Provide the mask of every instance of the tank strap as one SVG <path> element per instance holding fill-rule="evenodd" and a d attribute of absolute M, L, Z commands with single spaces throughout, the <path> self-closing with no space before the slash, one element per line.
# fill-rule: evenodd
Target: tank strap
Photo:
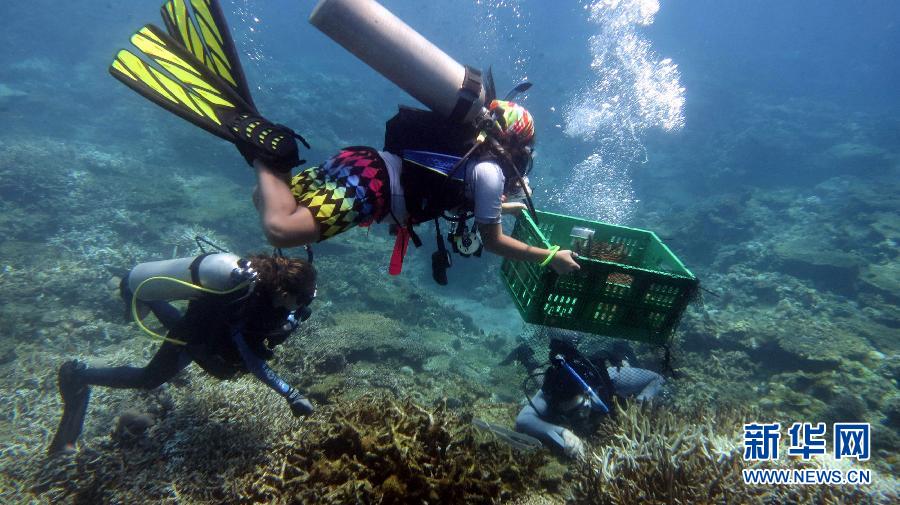
<path fill-rule="evenodd" d="M 391 257 L 389 265 L 389 275 L 398 275 L 402 272 L 402 268 L 405 256 L 408 250 L 408 244 L 411 239 L 416 248 L 421 247 L 422 243 L 421 239 L 414 230 L 412 222 L 408 221 L 405 225 L 398 226 L 397 231 L 394 248 Z"/>
<path fill-rule="evenodd" d="M 191 282 L 195 285 L 200 286 L 199 270 L 200 264 L 206 257 L 217 253 L 203 253 L 195 258 L 190 265 L 189 270 L 191 274 Z"/>
<path fill-rule="evenodd" d="M 465 74 L 463 82 L 458 94 L 457 102 L 450 114 L 449 119 L 454 122 L 461 122 L 465 117 L 472 106 L 480 97 L 483 85 L 481 71 L 467 65 L 465 67 Z"/>

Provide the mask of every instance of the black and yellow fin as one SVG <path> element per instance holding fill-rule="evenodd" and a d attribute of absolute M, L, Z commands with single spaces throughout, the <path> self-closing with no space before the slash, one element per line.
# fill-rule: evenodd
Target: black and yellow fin
<path fill-rule="evenodd" d="M 235 117 L 242 114 L 257 114 L 255 107 L 249 104 L 232 88 L 226 84 L 183 46 L 155 25 L 147 25 L 132 36 L 131 41 L 140 51 L 160 67 L 155 67 L 128 50 L 120 50 L 109 69 L 112 75 L 129 87 L 151 101 L 203 129 L 226 140 L 234 141 L 230 126 Z"/>
<path fill-rule="evenodd" d="M 161 14 L 169 34 L 209 70 L 217 76 L 248 104 L 255 107 L 244 73 L 222 10 L 217 0 L 190 0 L 193 16 L 190 13 L 185 0 L 169 0 L 161 7 Z"/>

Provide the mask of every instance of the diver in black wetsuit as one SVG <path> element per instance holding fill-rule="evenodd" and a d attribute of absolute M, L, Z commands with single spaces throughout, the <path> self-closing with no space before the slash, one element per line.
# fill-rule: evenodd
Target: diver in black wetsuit
<path fill-rule="evenodd" d="M 296 327 L 310 316 L 309 305 L 316 295 L 316 271 L 308 261 L 278 256 L 252 256 L 246 260 L 231 254 L 218 253 L 189 258 L 140 264 L 131 270 L 120 285 L 123 300 L 137 313 L 152 312 L 168 330 L 165 341 L 147 365 L 141 368 L 128 366 L 90 368 L 76 360 L 67 361 L 60 368 L 58 376 L 59 389 L 64 403 L 64 413 L 58 429 L 48 450 L 50 454 L 72 449 L 81 432 L 92 385 L 120 388 L 151 389 L 166 383 L 193 361 L 218 379 L 228 379 L 244 372 L 250 372 L 286 399 L 295 416 L 304 416 L 315 410 L 310 401 L 271 370 L 265 362 L 272 357 L 274 347 L 284 342 Z M 183 315 L 166 300 L 191 298 L 187 310 Z"/>
<path fill-rule="evenodd" d="M 572 340 L 573 331 L 555 330 L 556 334 L 550 341 L 550 366 L 545 373 L 541 390 L 529 399 L 529 403 L 518 414 L 515 427 L 517 431 L 536 438 L 553 451 L 574 458 L 584 458 L 584 445 L 577 433 L 590 433 L 596 426 L 598 421 L 610 413 L 612 395 L 621 397 L 634 396 L 639 400 L 649 400 L 657 395 L 665 381 L 661 375 L 653 371 L 623 365 L 622 355 L 634 361 L 634 355 L 630 350 L 616 349 L 586 358 L 579 353 Z M 531 370 L 539 367 L 529 349 L 523 345 L 514 350 L 504 362 L 517 360 Z M 618 366 L 606 367 L 607 361 Z"/>

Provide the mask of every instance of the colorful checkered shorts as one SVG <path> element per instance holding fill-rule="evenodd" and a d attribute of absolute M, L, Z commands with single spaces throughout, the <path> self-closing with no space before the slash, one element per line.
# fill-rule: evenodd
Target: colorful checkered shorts
<path fill-rule="evenodd" d="M 291 190 L 298 204 L 309 208 L 321 227 L 320 241 L 359 225 L 366 226 L 375 221 L 380 221 L 389 211 L 390 186 L 388 172 L 383 160 L 374 148 L 361 146 L 345 148 L 339 153 L 321 165 L 303 170 L 292 179 Z"/>

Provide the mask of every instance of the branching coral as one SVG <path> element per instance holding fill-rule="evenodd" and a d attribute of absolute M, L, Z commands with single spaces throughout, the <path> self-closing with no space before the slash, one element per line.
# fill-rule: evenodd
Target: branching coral
<path fill-rule="evenodd" d="M 240 492 L 242 499 L 257 503 L 490 503 L 500 499 L 508 499 L 527 491 L 533 485 L 527 481 L 541 463 L 541 455 L 517 455 L 499 441 L 480 438 L 470 424 L 440 407 L 432 412 L 409 401 L 397 402 L 382 396 L 367 396 L 336 408 L 323 419 L 316 419 L 317 425 L 306 433 L 291 433 L 274 448 L 269 464 L 246 481 Z"/>
<path fill-rule="evenodd" d="M 103 424 L 112 429 L 110 416 L 93 411 L 87 427 L 100 428 L 100 434 L 88 436 L 77 454 L 48 458 L 33 448 L 5 446 L 4 451 L 22 456 L 16 464 L 9 458 L 0 469 L 0 499 L 7 503 L 36 499 L 53 503 L 185 503 L 192 504 L 255 503 L 489 503 L 519 497 L 538 491 L 535 476 L 544 462 L 542 453 L 518 454 L 501 442 L 472 428 L 468 418 L 450 412 L 445 405 L 432 410 L 413 403 L 372 395 L 334 405 L 322 405 L 315 415 L 302 421 L 293 418 L 283 402 L 272 393 L 259 395 L 258 383 L 249 378 L 223 383 L 189 371 L 189 387 L 166 388 L 173 396 L 163 403 L 174 403 L 156 411 L 156 421 L 146 432 L 123 443 L 120 436 L 102 436 Z M 110 401 L 105 394 L 98 394 L 97 408 Z M 142 413 L 155 411 L 152 402 L 141 407 Z M 55 404 L 48 414 L 59 415 Z"/>
<path fill-rule="evenodd" d="M 753 486 L 743 484 L 741 469 L 762 466 L 742 460 L 739 430 L 743 422 L 741 417 L 732 413 L 702 413 L 689 418 L 659 407 L 631 404 L 621 410 L 615 421 L 605 428 L 602 444 L 581 468 L 574 492 L 575 502 L 591 504 L 676 503 L 868 503 L 878 499 L 888 503 L 897 498 L 896 488 L 890 487 L 897 482 L 888 476 L 874 475 L 884 483 L 877 489 L 846 486 Z M 817 460 L 806 462 L 784 458 L 776 462 L 778 468 L 834 467 Z"/>

